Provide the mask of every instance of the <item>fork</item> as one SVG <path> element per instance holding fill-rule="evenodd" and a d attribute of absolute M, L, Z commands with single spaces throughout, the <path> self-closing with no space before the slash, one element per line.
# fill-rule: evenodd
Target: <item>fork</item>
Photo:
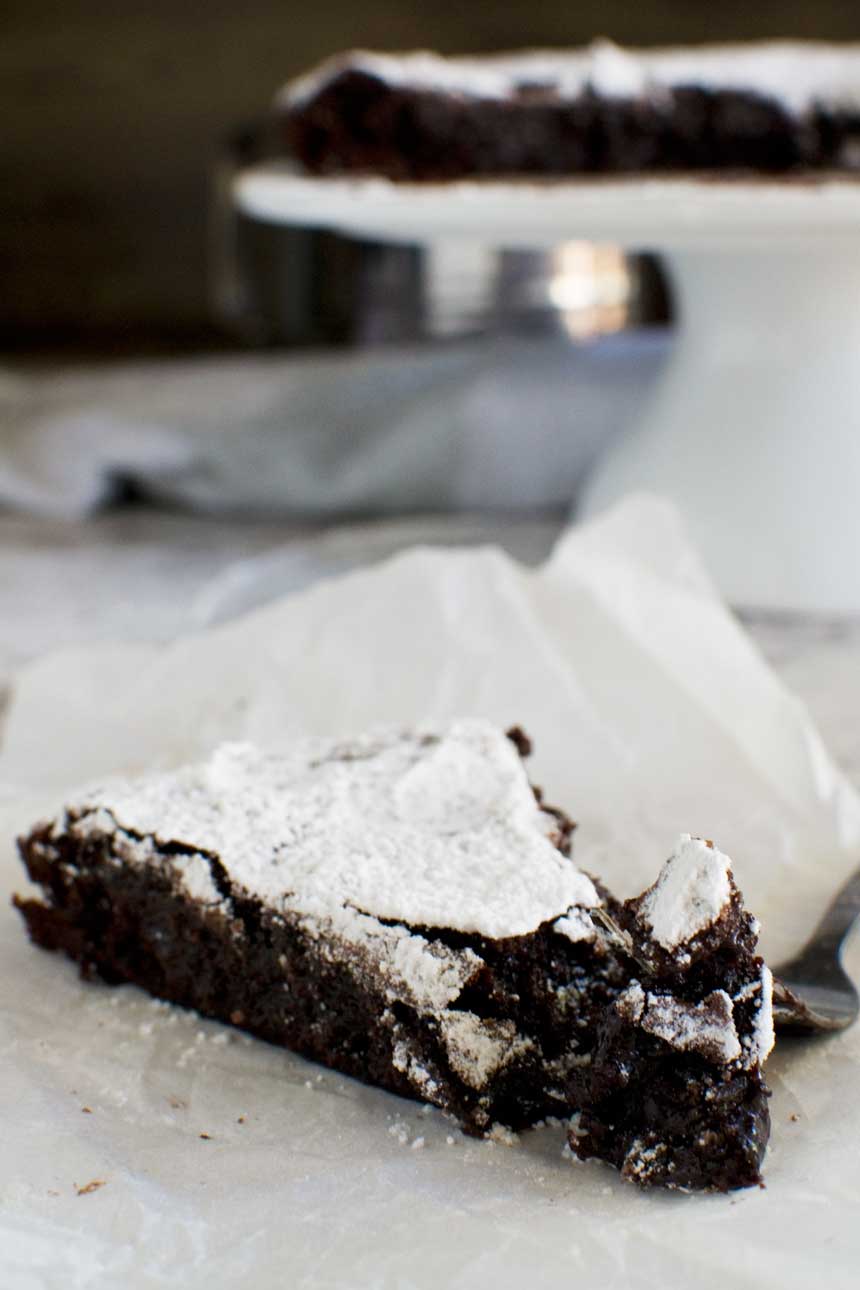
<path fill-rule="evenodd" d="M 773 969 L 774 979 L 774 1023 L 779 1032 L 812 1035 L 840 1031 L 854 1023 L 860 1013 L 860 995 L 843 968 L 841 960 L 842 948 L 860 913 L 860 868 L 840 889 L 809 940 L 797 956 Z"/>

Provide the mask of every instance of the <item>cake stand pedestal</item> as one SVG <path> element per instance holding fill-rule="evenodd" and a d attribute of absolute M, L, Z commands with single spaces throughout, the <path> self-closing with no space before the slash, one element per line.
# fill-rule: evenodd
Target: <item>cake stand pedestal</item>
<path fill-rule="evenodd" d="M 241 171 L 235 182 L 235 201 L 244 211 L 262 219 L 324 227 L 381 240 L 425 242 L 455 238 L 512 247 L 549 247 L 576 237 L 661 253 L 675 297 L 678 329 L 673 353 L 636 426 L 597 465 L 578 512 L 590 515 L 632 490 L 643 489 L 664 495 L 678 506 L 723 592 L 735 604 L 853 615 L 860 609 L 860 184 L 835 180 L 812 183 L 675 180 L 646 181 L 470 182 L 442 185 L 397 185 L 378 179 L 307 179 L 276 163 Z"/>

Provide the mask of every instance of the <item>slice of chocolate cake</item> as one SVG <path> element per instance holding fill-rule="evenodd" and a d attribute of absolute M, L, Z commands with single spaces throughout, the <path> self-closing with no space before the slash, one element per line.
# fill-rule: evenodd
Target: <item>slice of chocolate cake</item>
<path fill-rule="evenodd" d="M 35 942 L 77 958 L 84 973 L 131 983 L 400 1094 L 423 1098 L 453 1113 L 469 1131 L 484 1132 L 497 1120 L 515 1128 L 566 1109 L 544 1073 L 547 1062 L 563 1062 L 591 1045 L 594 1018 L 621 983 L 615 956 L 597 938 L 586 911 L 602 897 L 567 855 L 572 824 L 562 812 L 543 806 L 523 767 L 524 736 L 466 720 L 443 732 L 387 733 L 349 741 L 312 739 L 279 756 L 244 745 L 224 746 L 204 765 L 94 788 L 19 843 L 29 874 L 45 891 L 45 901 L 18 901 Z"/>
<path fill-rule="evenodd" d="M 643 1185 L 723 1191 L 757 1183 L 769 1133 L 768 1094 L 761 1069 L 773 1043 L 770 972 L 756 953 L 758 922 L 745 910 L 727 858 L 709 842 L 684 835 L 652 888 L 616 911 L 614 939 L 630 966 L 631 982 L 608 1007 L 589 1066 L 574 1072 L 570 1096 L 581 1108 L 572 1125 L 569 1144 L 580 1159 L 599 1158 L 616 1166 L 626 1178 Z M 614 921 L 603 913 L 602 919 L 612 929 Z"/>
<path fill-rule="evenodd" d="M 313 174 L 352 173 L 378 174 L 397 180 L 444 180 L 482 176 L 559 175 L 717 171 L 774 174 L 835 169 L 855 172 L 860 164 L 860 46 L 788 41 L 707 47 L 623 50 L 603 39 L 584 49 L 534 51 L 451 59 L 425 52 L 385 54 L 356 51 L 333 58 L 285 87 L 275 102 L 286 148 Z"/>
<path fill-rule="evenodd" d="M 725 860 L 697 843 L 682 848 L 649 894 L 621 907 L 568 858 L 572 823 L 563 812 L 545 805 L 525 774 L 526 736 L 471 719 L 440 732 L 382 733 L 352 740 L 309 739 L 280 754 L 227 744 L 207 764 L 94 787 L 19 842 L 24 863 L 44 895 L 16 901 L 37 944 L 62 951 L 108 982 L 128 982 L 399 1094 L 427 1100 L 454 1115 L 469 1133 L 484 1134 L 497 1123 L 516 1129 L 578 1110 L 580 1154 L 600 1154 L 634 1173 L 634 1143 L 684 1145 L 683 1167 L 638 1169 L 641 1183 L 741 1187 L 759 1176 L 745 1154 L 727 1155 L 718 1178 L 697 1144 L 706 1124 L 743 1122 L 762 1150 L 768 1126 L 759 1069 L 764 1054 L 767 1010 L 753 924 L 726 875 L 707 920 L 665 933 L 669 910 L 698 910 L 708 891 L 688 848 Z M 621 1079 L 620 1044 L 635 1062 Z M 666 1092 L 674 1081 L 687 1097 L 676 1102 Z M 598 915 L 614 934 L 594 926 Z"/>

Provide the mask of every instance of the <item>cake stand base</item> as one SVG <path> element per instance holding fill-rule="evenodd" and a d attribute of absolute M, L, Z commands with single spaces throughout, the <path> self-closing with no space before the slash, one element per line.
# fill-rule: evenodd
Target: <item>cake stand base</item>
<path fill-rule="evenodd" d="M 579 513 L 590 514 L 631 490 L 654 490 L 679 505 L 723 592 L 736 604 L 860 615 L 860 188 L 858 180 L 836 176 L 764 180 L 614 179 L 547 182 L 491 181 L 415 185 L 368 179 L 308 179 L 274 162 L 239 174 L 233 191 L 237 206 L 260 219 L 327 227 L 382 240 L 410 242 L 456 237 L 507 247 L 547 247 L 576 238 L 659 252 L 669 270 L 680 320 L 677 345 L 653 398 L 635 428 L 596 468 Z"/>
<path fill-rule="evenodd" d="M 665 258 L 679 318 L 677 342 L 660 382 L 636 426 L 596 467 L 578 513 L 591 514 L 632 490 L 651 490 L 673 501 L 683 513 L 692 534 L 722 590 L 734 604 L 840 613 L 860 613 L 860 245 L 837 240 L 836 244 L 675 251 Z"/>

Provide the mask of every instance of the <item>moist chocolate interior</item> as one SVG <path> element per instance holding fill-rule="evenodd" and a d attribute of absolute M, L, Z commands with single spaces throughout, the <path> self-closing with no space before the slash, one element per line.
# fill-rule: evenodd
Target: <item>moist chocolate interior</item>
<path fill-rule="evenodd" d="M 614 1165 L 624 1175 L 642 1184 L 723 1191 L 758 1183 L 770 1129 L 767 1086 L 757 1065 L 749 1069 L 722 1065 L 699 1053 L 680 1051 L 627 1019 L 610 1005 L 605 1012 L 589 1066 L 573 1073 L 571 1095 L 573 1102 L 584 1108 L 569 1139 L 572 1150 L 582 1159 L 598 1158 Z M 718 989 L 734 996 L 761 975 L 762 961 L 756 954 L 757 927 L 736 889 L 719 919 L 683 947 L 683 954 L 673 954 L 654 944 L 640 920 L 642 897 L 625 903 L 616 910 L 617 923 L 630 939 L 630 972 L 646 991 L 697 1005 Z M 752 1033 L 757 1003 L 752 997 L 734 1005 L 733 1012 L 740 1035 Z"/>

